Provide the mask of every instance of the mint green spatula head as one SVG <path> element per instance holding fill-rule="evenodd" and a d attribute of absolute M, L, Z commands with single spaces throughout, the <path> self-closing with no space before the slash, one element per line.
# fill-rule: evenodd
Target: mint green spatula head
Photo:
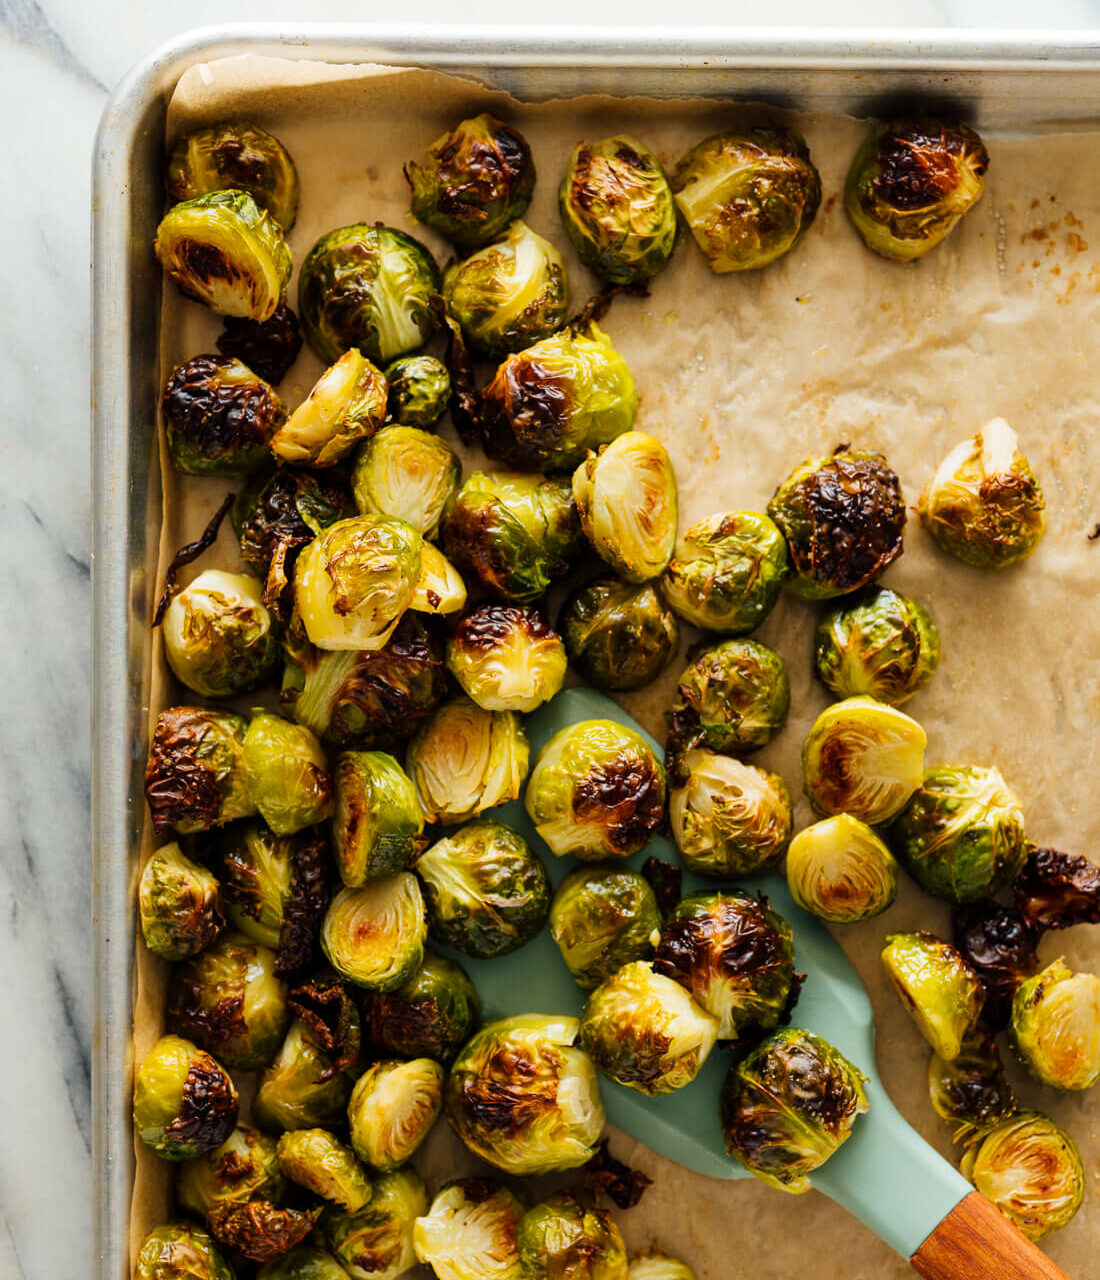
<path fill-rule="evenodd" d="M 794 930 L 797 968 L 808 975 L 791 1023 L 818 1033 L 842 1051 L 868 1078 L 869 1112 L 857 1120 L 851 1137 L 828 1163 L 810 1177 L 813 1185 L 856 1215 L 903 1256 L 908 1258 L 973 1188 L 904 1121 L 891 1102 L 875 1071 L 873 1011 L 860 979 L 824 926 L 795 904 L 782 877 L 773 874 L 749 878 L 742 887 L 763 893 Z M 602 1078 L 600 1083 L 609 1121 L 666 1158 L 708 1176 L 733 1179 L 751 1176 L 725 1152 L 718 1116 L 718 1097 L 732 1057 L 718 1047 L 690 1085 L 670 1095 L 653 1099 Z M 586 998 L 565 965 L 547 928 L 532 941 L 508 956 L 484 962 L 458 956 L 479 990 L 486 1020 L 528 1012 L 580 1015 Z M 588 689 L 569 689 L 525 720 L 533 756 L 556 731 L 584 719 L 610 719 L 643 732 L 615 702 Z M 572 859 L 555 857 L 537 836 L 520 802 L 493 810 L 491 815 L 518 830 L 542 859 L 555 886 L 577 865 Z M 680 865 L 678 852 L 669 841 L 658 837 L 626 864 L 639 868 L 649 855 Z M 720 883 L 684 873 L 684 892 L 715 888 Z"/>

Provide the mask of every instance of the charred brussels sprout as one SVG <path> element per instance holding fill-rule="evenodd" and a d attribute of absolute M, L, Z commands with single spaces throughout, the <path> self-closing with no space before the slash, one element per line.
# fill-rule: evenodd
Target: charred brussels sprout
<path fill-rule="evenodd" d="M 1064 854 L 1052 849 L 1031 849 L 1025 865 L 1013 882 L 1013 894 L 1020 913 L 1032 928 L 1060 930 L 1078 923 L 1100 923 L 1100 866 L 1083 857 Z"/>
<path fill-rule="evenodd" d="M 334 851 L 344 885 L 357 888 L 370 879 L 403 871 L 410 864 L 419 846 L 424 824 L 414 785 L 394 758 L 383 752 L 346 752 L 340 756 L 335 769 L 336 806 L 333 818 Z"/>
<path fill-rule="evenodd" d="M 891 261 L 907 261 L 921 257 L 943 240 L 983 194 L 989 157 L 979 135 L 966 126 L 925 119 L 877 124 L 854 156 L 845 182 L 844 205 L 855 227 L 869 248 Z"/>
<path fill-rule="evenodd" d="M 1073 973 L 1060 958 L 1037 974 L 1022 981 L 1015 994 L 1011 1014 L 1010 1031 L 1013 1047 L 1031 1075 L 1048 1086 L 1064 1090 L 1086 1090 L 1100 1080 L 1100 977 L 1090 973 Z"/>
<path fill-rule="evenodd" d="M 414 1230 L 414 1243 L 417 1259 L 430 1267 L 437 1280 L 526 1280 L 518 1249 L 517 1232 L 524 1210 L 523 1204 L 511 1190 L 486 1178 L 467 1178 L 448 1183 L 436 1194 L 426 1215 L 417 1219 Z"/>
<path fill-rule="evenodd" d="M 372 1188 L 366 1173 L 352 1152 L 325 1129 L 316 1128 L 286 1132 L 277 1142 L 278 1167 L 286 1178 L 347 1213 L 354 1213 L 371 1200 Z"/>
<path fill-rule="evenodd" d="M 250 1261 L 264 1263 L 280 1257 L 302 1242 L 312 1230 L 319 1211 L 280 1207 L 266 1200 L 251 1200 L 243 1203 L 230 1202 L 217 1205 L 210 1212 L 208 1224 L 214 1237 L 238 1256 Z"/>
<path fill-rule="evenodd" d="M 620 1232 L 610 1215 L 589 1199 L 563 1190 L 534 1206 L 520 1221 L 517 1234 L 518 1249 L 524 1275 L 552 1280 L 627 1280 L 627 1256 L 624 1242 Z"/>
<path fill-rule="evenodd" d="M 281 382 L 295 362 L 302 346 L 300 327 L 296 314 L 283 302 L 267 321 L 257 321 L 244 317 L 226 317 L 223 322 L 223 331 L 216 340 L 217 349 L 222 355 L 236 358 L 269 384 L 276 385 Z"/>
<path fill-rule="evenodd" d="M 154 852 L 143 869 L 139 884 L 139 913 L 143 938 L 150 951 L 167 961 L 181 961 L 195 954 L 212 942 L 222 928 L 223 922 L 218 906 L 218 881 L 211 872 L 184 855 L 178 844 L 173 842 Z"/>
<path fill-rule="evenodd" d="M 699 1280 L 694 1271 L 684 1263 L 656 1249 L 652 1249 L 630 1259 L 627 1280 Z"/>
<path fill-rule="evenodd" d="M 386 382 L 380 371 L 355 348 L 351 348 L 323 372 L 309 394 L 277 432 L 271 442 L 271 450 L 281 462 L 299 466 L 330 467 L 344 458 L 358 443 L 371 437 L 383 424 L 386 404 Z"/>
<path fill-rule="evenodd" d="M 221 190 L 177 203 L 159 223 L 154 246 L 159 263 L 186 295 L 204 304 L 219 315 L 266 321 L 284 301 L 293 265 L 280 225 L 244 190 Z"/>
<path fill-rule="evenodd" d="M 928 893 L 956 903 L 969 903 L 991 896 L 1010 882 L 1021 867 L 1027 855 L 1022 806 L 997 769 L 968 766 L 942 766 L 925 772 L 923 779 L 890 829 L 889 838 L 894 853 Z"/>
<path fill-rule="evenodd" d="M 319 1232 L 350 1280 L 395 1280 L 416 1265 L 416 1257 L 413 1248 L 413 1232 L 415 1220 L 426 1212 L 428 1203 L 424 1184 L 412 1169 L 399 1169 L 375 1180 L 371 1201 L 357 1212 L 346 1214 L 325 1214 Z"/>
<path fill-rule="evenodd" d="M 295 1247 L 285 1254 L 266 1263 L 257 1271 L 257 1280 L 348 1280 L 348 1272 L 327 1252 L 307 1244 Z"/>
<path fill-rule="evenodd" d="M 838 924 L 854 923 L 879 915 L 894 902 L 897 892 L 897 863 L 886 845 L 870 826 L 849 814 L 842 813 L 815 823 L 794 836 L 787 851 L 786 879 L 793 898 L 805 910 L 821 919 Z"/>
<path fill-rule="evenodd" d="M 420 1058 L 410 1061 L 381 1061 L 370 1066 L 357 1081 L 349 1102 L 348 1115 L 352 1145 L 358 1157 L 380 1172 L 391 1172 L 408 1161 L 426 1137 L 441 1113 L 444 1068 L 431 1058 Z"/>
<path fill-rule="evenodd" d="M 228 1202 L 246 1202 L 255 1198 L 276 1202 L 282 1198 L 286 1188 L 277 1157 L 275 1140 L 250 1127 L 241 1125 L 218 1148 L 181 1165 L 176 1181 L 176 1199 L 181 1206 L 197 1216 L 205 1218 L 216 1204 Z"/>
<path fill-rule="evenodd" d="M 936 1054 L 946 1062 L 952 1062 L 958 1057 L 965 1039 L 975 1029 L 984 1001 L 984 991 L 979 980 L 956 948 L 927 932 L 890 934 L 882 953 L 882 962 L 903 1004 Z"/>
<path fill-rule="evenodd" d="M 594 580 L 576 589 L 567 599 L 557 621 L 570 660 L 590 683 L 601 689 L 617 691 L 638 690 L 653 681 L 667 665 L 679 642 L 679 624 L 651 583 L 638 586 L 607 577 Z"/>
<path fill-rule="evenodd" d="M 814 221 L 821 199 L 821 183 L 803 137 L 784 129 L 756 128 L 714 135 L 693 147 L 680 161 L 670 183 L 677 205 L 712 271 L 719 274 L 761 268 L 788 253 Z"/>
<path fill-rule="evenodd" d="M 210 569 L 201 573 L 171 601 L 164 615 L 162 630 L 166 660 L 177 679 L 188 688 L 208 698 L 222 698 L 252 690 L 271 676 L 279 660 L 279 648 L 272 617 L 262 600 L 262 586 L 256 578 Z"/>
<path fill-rule="evenodd" d="M 986 988 L 987 997 L 983 1010 L 983 1021 L 995 1031 L 1007 1026 L 1016 989 L 1022 979 L 1039 968 L 1036 947 L 1039 935 L 1016 910 L 993 901 L 983 900 L 952 912 L 954 943 Z"/>
<path fill-rule="evenodd" d="M 300 1020 L 293 1023 L 273 1063 L 261 1074 L 253 1105 L 254 1119 L 270 1131 L 307 1129 L 322 1125 L 332 1125 L 343 1118 L 352 1087 L 352 1078 L 335 1057 L 319 1044 L 313 1031 Z M 358 1023 L 356 1019 L 352 1048 L 356 1051 L 352 1058 L 358 1055 Z"/>
<path fill-rule="evenodd" d="M 926 734 L 917 722 L 899 710 L 869 697 L 854 697 L 831 705 L 817 717 L 804 743 L 802 753 L 804 792 L 818 815 L 850 814 L 873 826 L 894 819 L 922 784 Z"/>
<path fill-rule="evenodd" d="M 413 426 L 396 425 L 385 427 L 363 447 L 357 457 L 353 474 L 352 485 L 356 506 L 362 515 L 388 515 L 404 520 L 426 538 L 435 537 L 444 512 L 458 490 L 461 472 L 460 463 L 450 446 L 439 437 Z"/>
<path fill-rule="evenodd" d="M 422 963 L 427 928 L 423 898 L 415 877 L 406 871 L 393 875 L 377 877 L 358 888 L 345 888 L 333 899 L 321 928 L 321 945 L 328 960 L 340 975 L 357 985 L 380 991 L 393 991 L 404 985 Z"/>
<path fill-rule="evenodd" d="M 661 918 L 654 891 L 641 875 L 628 869 L 610 864 L 579 868 L 566 877 L 555 893 L 550 910 L 550 930 L 567 966 L 582 989 L 592 990 L 629 962 L 650 958 L 660 936 Z"/>
<path fill-rule="evenodd" d="M 318 740 L 308 728 L 290 722 L 270 712 L 258 710 L 253 713 L 244 741 L 244 761 L 249 791 L 263 819 L 276 835 L 290 835 L 329 818 L 333 804 L 333 783 L 327 760 Z"/>
<path fill-rule="evenodd" d="M 399 989 L 390 993 L 369 992 L 364 1001 L 364 1013 L 371 1042 L 380 1050 L 405 1057 L 429 1057 L 448 1065 L 477 1028 L 480 1021 L 480 1002 L 474 985 L 459 964 L 427 950 L 424 961 L 413 976 Z"/>
<path fill-rule="evenodd" d="M 563 642 L 536 609 L 507 604 L 483 603 L 464 615 L 447 641 L 446 664 L 467 695 L 483 710 L 530 712 L 559 692 L 566 673 L 567 660 Z"/>
<path fill-rule="evenodd" d="M 384 364 L 421 346 L 430 335 L 434 324 L 430 299 L 440 291 L 439 270 L 427 249 L 419 241 L 394 228 L 359 223 L 326 233 L 313 246 L 302 265 L 298 285 L 299 312 L 308 343 L 316 355 L 328 365 L 350 348 L 357 347 L 375 364 Z"/>
<path fill-rule="evenodd" d="M 430 145 L 425 164 L 407 163 L 403 171 L 411 189 L 411 209 L 414 216 L 460 248 L 468 249 L 487 244 L 524 213 L 531 200 L 535 181 L 535 170 L 529 146 L 522 134 L 490 114 L 484 113 L 463 121 Z"/>
<path fill-rule="evenodd" d="M 209 1234 L 195 1224 L 162 1224 L 153 1229 L 145 1239 L 138 1254 L 135 1266 L 135 1280 L 234 1280 L 234 1272 Z"/>
<path fill-rule="evenodd" d="M 939 631 L 927 611 L 918 602 L 886 588 L 874 588 L 863 599 L 833 606 L 820 619 L 815 634 L 815 659 L 818 674 L 825 685 L 839 698 L 866 695 L 898 707 L 928 683 L 940 660 L 941 649 Z"/>
<path fill-rule="evenodd" d="M 1045 504 L 1042 491 L 1025 455 L 1019 450 L 1016 432 L 1001 418 L 990 420 L 975 437 L 962 443 L 949 453 L 922 493 L 918 508 L 921 521 L 941 549 L 970 565 L 980 568 L 1005 568 L 1032 554 L 1046 530 Z"/>
<path fill-rule="evenodd" d="M 239 360 L 229 356 L 198 355 L 176 368 L 168 379 L 161 402 L 168 448 L 177 471 L 192 475 L 241 476 L 254 471 L 266 460 L 269 443 L 286 419 L 286 410 L 276 391 Z"/>
<path fill-rule="evenodd" d="M 700 745 L 721 753 L 749 752 L 766 745 L 785 724 L 790 702 L 790 683 L 783 658 L 766 646 L 750 639 L 732 639 L 703 651 L 680 676 L 675 705 L 669 715 L 671 751 Z"/>
<path fill-rule="evenodd" d="M 296 167 L 288 151 L 276 137 L 260 127 L 244 122 L 230 122 L 209 127 L 182 137 L 178 140 L 169 159 L 166 186 L 171 197 L 178 202 L 228 188 L 245 191 L 287 231 L 294 225 L 299 201 L 299 183 Z"/>
<path fill-rule="evenodd" d="M 460 611 L 466 606 L 467 590 L 462 576 L 446 557 L 431 542 L 423 542 L 421 564 L 413 599 L 410 608 L 419 612 L 438 615 L 450 615 Z"/>
<path fill-rule="evenodd" d="M 385 370 L 387 389 L 386 421 L 395 425 L 426 430 L 434 425 L 448 407 L 451 391 L 450 379 L 446 364 L 432 355 L 418 354 L 398 358 L 390 363 Z"/>
<path fill-rule="evenodd" d="M 174 829 L 181 834 L 204 831 L 257 812 L 249 793 L 243 756 L 246 722 L 240 715 L 195 707 L 173 707 L 159 714 L 145 774 L 145 793 L 157 835 Z"/>
<path fill-rule="evenodd" d="M 929 1092 L 933 1107 L 942 1118 L 960 1125 L 983 1129 L 1013 1114 L 1017 1109 L 1017 1099 L 1007 1078 L 994 1035 L 985 1027 L 978 1027 L 963 1040 L 959 1053 L 950 1063 L 934 1054 L 929 1064 Z"/>
<path fill-rule="evenodd" d="M 133 1108 L 134 1127 L 142 1142 L 162 1158 L 174 1161 L 190 1160 L 218 1147 L 235 1128 L 238 1112 L 238 1095 L 228 1074 L 211 1055 L 189 1041 L 174 1035 L 167 1035 L 157 1041 L 135 1072 Z"/>

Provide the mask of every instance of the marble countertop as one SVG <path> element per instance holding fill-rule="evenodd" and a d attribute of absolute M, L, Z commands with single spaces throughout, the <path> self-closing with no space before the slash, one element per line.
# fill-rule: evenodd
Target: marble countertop
<path fill-rule="evenodd" d="M 90 534 L 88 416 L 90 160 L 95 126 L 111 89 L 136 59 L 188 27 L 232 20 L 291 20 L 303 12 L 299 0 L 194 0 L 186 7 L 125 0 L 0 0 L 0 151 L 8 190 L 0 209 L 0 293 L 6 300 L 0 358 L 9 401 L 0 418 L 0 610 L 8 639 L 0 649 L 0 831 L 0 966 L 6 992 L 0 1003 L 0 1037 L 9 1048 L 0 1056 L 0 1279 L 44 1280 L 82 1272 L 89 1258 L 90 1092 L 93 975 L 90 964 L 89 848 Z M 1100 27 L 1100 0 L 939 0 L 886 0 L 873 14 L 878 25 Z M 657 23 L 671 16 L 664 0 L 558 0 L 553 16 L 558 22 Z M 789 0 L 771 19 L 788 25 L 857 24 L 869 15 L 863 0 Z M 392 15 L 351 0 L 321 0 L 310 7 L 311 20 L 392 20 Z M 401 12 L 410 22 L 455 21 L 458 14 L 451 0 L 416 0 Z M 737 11 L 714 0 L 699 0 L 679 21 L 708 25 L 735 20 Z M 524 22 L 524 8 L 510 0 L 479 0 L 479 21 Z M 530 6 L 530 21 L 545 21 L 547 11 Z"/>

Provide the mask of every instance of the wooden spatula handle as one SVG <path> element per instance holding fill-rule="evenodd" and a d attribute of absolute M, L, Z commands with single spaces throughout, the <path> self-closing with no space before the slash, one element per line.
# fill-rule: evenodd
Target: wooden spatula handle
<path fill-rule="evenodd" d="M 1070 1280 L 1038 1247 L 1028 1240 L 980 1193 L 973 1192 L 961 1201 L 924 1242 L 910 1260 L 914 1269 L 927 1280 Z"/>

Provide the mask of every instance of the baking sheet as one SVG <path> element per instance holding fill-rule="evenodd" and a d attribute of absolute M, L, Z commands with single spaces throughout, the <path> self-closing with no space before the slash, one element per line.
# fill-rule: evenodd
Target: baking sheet
<path fill-rule="evenodd" d="M 944 247 L 910 268 L 882 262 L 862 247 L 838 202 L 844 171 L 865 126 L 853 120 L 774 113 L 806 134 L 826 195 L 814 227 L 792 255 L 759 274 L 713 277 L 686 232 L 648 300 L 618 299 L 604 326 L 633 369 L 641 397 L 637 426 L 664 439 L 680 477 L 681 527 L 715 510 L 764 507 L 777 481 L 805 455 L 830 451 L 840 442 L 883 450 L 899 473 L 910 504 L 946 450 L 995 414 L 1013 423 L 1047 492 L 1049 529 L 1032 560 L 993 578 L 937 554 L 914 520 L 904 555 L 883 580 L 929 604 L 944 637 L 944 661 L 931 685 L 906 706 L 929 731 L 929 760 L 997 764 L 1022 797 L 1035 841 L 1089 854 L 1096 850 L 1097 555 L 1085 538 L 1096 519 L 1097 395 L 1091 370 L 1100 304 L 1100 194 L 1095 179 L 1100 133 L 986 139 L 991 154 L 990 189 Z M 320 233 L 350 221 L 379 219 L 418 234 L 445 263 L 448 247 L 410 217 L 401 166 L 457 119 L 488 108 L 506 116 L 530 138 L 540 176 L 527 221 L 557 244 L 569 266 L 576 307 L 596 288 L 559 229 L 556 186 L 574 142 L 628 130 L 645 139 L 669 168 L 691 143 L 744 114 L 731 104 L 588 98 L 529 106 L 452 77 L 414 70 L 337 66 L 250 57 L 202 65 L 183 76 L 169 109 L 169 134 L 223 118 L 249 118 L 279 134 L 298 162 L 304 196 L 290 244 L 298 263 Z M 816 1193 L 795 1201 L 752 1181 L 718 1182 L 683 1172 L 620 1135 L 612 1148 L 656 1179 L 641 1206 L 619 1218 L 632 1247 L 657 1243 L 689 1261 L 702 1277 L 902 1277 L 907 1265 L 849 1216 Z M 876 954 L 887 931 L 913 927 L 946 928 L 946 910 L 906 882 L 889 914 L 835 933 L 869 986 L 876 1011 L 882 1076 L 903 1113 L 946 1155 L 950 1136 L 928 1105 L 924 1080 L 928 1051 L 881 977 Z M 793 686 L 789 727 L 759 757 L 798 790 L 800 740 L 827 698 L 811 677 L 812 608 L 784 599 L 757 636 L 786 657 Z M 161 562 L 199 529 L 225 490 L 219 482 L 180 480 L 168 467 Z M 213 346 L 219 322 L 169 289 L 164 296 L 161 380 L 173 365 Z M 1081 1147 L 1094 1193 L 1098 1162 L 1096 1101 L 1087 1095 L 1068 1098 L 1024 1081 L 1023 1096 L 1067 1125 Z M 1046 1245 L 1072 1276 L 1089 1275 L 1100 1210 L 1090 1204 Z M 138 948 L 135 1040 L 138 1056 L 161 1030 L 162 967 Z M 167 1170 L 140 1150 L 132 1227 L 135 1241 L 167 1212 Z M 431 1184 L 473 1164 L 441 1125 L 419 1163 Z M 1041 956 L 1095 968 L 1095 939 L 1082 929 L 1046 939 Z M 657 735 L 679 665 L 658 686 L 623 701 Z M 306 394 L 320 365 L 306 351 L 280 389 L 291 406 Z M 152 711 L 181 699 L 158 661 L 152 688 Z M 234 562 L 228 533 L 202 564 Z"/>

